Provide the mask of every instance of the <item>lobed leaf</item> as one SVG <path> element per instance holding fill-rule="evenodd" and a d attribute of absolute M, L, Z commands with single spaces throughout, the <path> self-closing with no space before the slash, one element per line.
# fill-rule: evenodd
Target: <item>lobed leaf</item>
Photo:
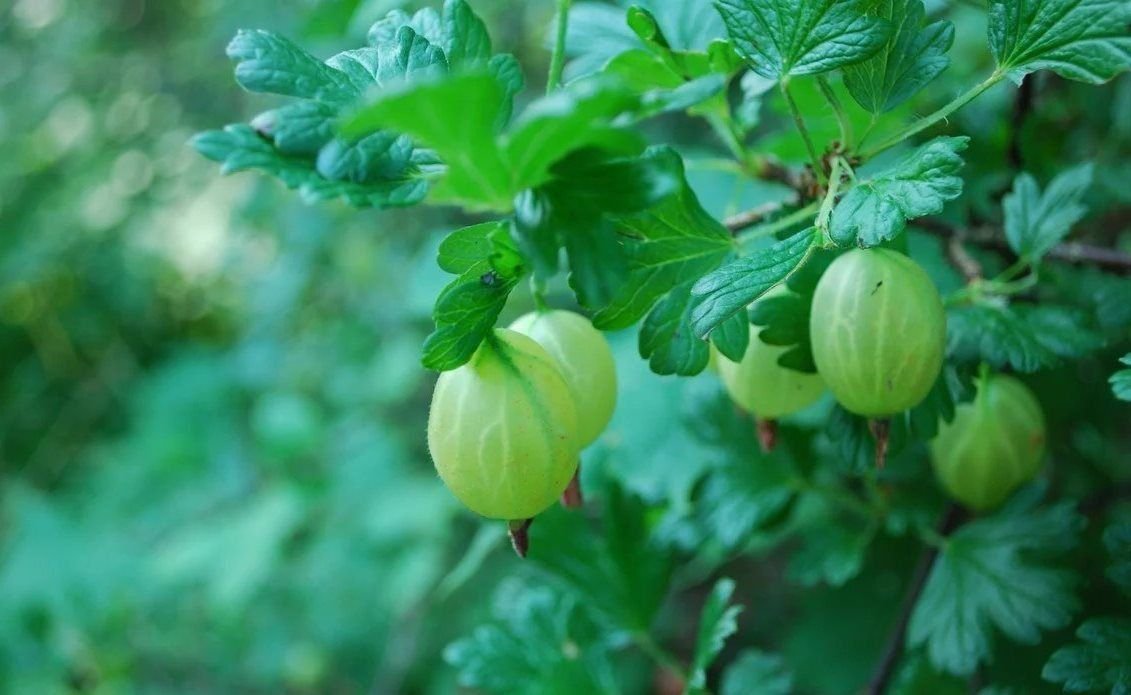
<path fill-rule="evenodd" d="M 1062 554 L 1074 546 L 1083 521 L 1068 502 L 1045 508 L 1035 508 L 1035 499 L 1022 493 L 996 515 L 971 522 L 950 536 L 942 549 L 910 620 L 908 642 L 911 646 L 924 646 L 932 664 L 943 671 L 965 676 L 990 659 L 994 628 L 1014 640 L 1028 645 L 1039 641 L 1041 631 L 1063 628 L 1080 605 L 1074 593 L 1075 573 L 1048 565 L 1046 558 Z"/>
<path fill-rule="evenodd" d="M 992 51 L 1000 69 L 1018 84 L 1028 74 L 1037 70 L 1049 69 L 1066 78 L 1096 84 L 1108 81 L 1131 66 L 1131 35 L 1127 28 L 1131 23 L 1131 3 L 1126 0 L 992 0 L 989 9 L 989 38 Z"/>
<path fill-rule="evenodd" d="M 961 195 L 963 183 L 958 174 L 964 163 L 959 153 L 965 149 L 969 141 L 968 137 L 939 137 L 919 147 L 897 164 L 878 175 L 851 188 L 837 204 L 831 217 L 830 236 L 839 245 L 846 246 L 854 243 L 863 247 L 870 247 L 892 239 L 903 232 L 909 219 L 941 213 L 945 203 Z"/>
<path fill-rule="evenodd" d="M 689 675 L 685 688 L 686 693 L 706 693 L 706 670 L 717 657 L 722 650 L 728 637 L 737 632 L 737 617 L 743 606 L 730 604 L 736 583 L 728 578 L 722 578 L 717 581 L 708 596 L 700 616 L 700 622 Z"/>
<path fill-rule="evenodd" d="M 749 62 L 752 70 L 766 78 L 777 80 L 794 75 L 818 74 L 865 60 L 880 50 L 892 33 L 892 24 L 884 19 L 866 14 L 867 0 L 715 0 L 715 6 L 721 15 L 733 45 L 739 54 Z"/>
<path fill-rule="evenodd" d="M 1064 171 L 1052 180 L 1042 194 L 1034 178 L 1025 172 L 1015 179 L 1013 190 L 1003 198 L 1005 236 L 1011 248 L 1020 256 L 1032 262 L 1037 262 L 1070 233 L 1073 225 L 1083 218 L 1088 209 L 1081 200 L 1092 184 L 1093 166 L 1089 163 Z"/>
<path fill-rule="evenodd" d="M 1076 632 L 1079 642 L 1061 648 L 1052 654 L 1042 671 L 1042 677 L 1048 681 L 1061 684 L 1066 692 L 1077 693 L 1105 691 L 1115 694 L 1131 692 L 1131 621 L 1125 618 L 1105 617 L 1085 621 Z"/>
<path fill-rule="evenodd" d="M 889 21 L 895 29 L 879 52 L 867 60 L 844 68 L 844 84 L 854 99 L 866 110 L 874 114 L 887 112 L 904 102 L 941 74 L 949 64 L 947 53 L 954 41 L 954 26 L 948 21 L 937 21 L 924 26 L 925 10 L 921 0 L 880 0 L 872 5 L 870 14 Z"/>

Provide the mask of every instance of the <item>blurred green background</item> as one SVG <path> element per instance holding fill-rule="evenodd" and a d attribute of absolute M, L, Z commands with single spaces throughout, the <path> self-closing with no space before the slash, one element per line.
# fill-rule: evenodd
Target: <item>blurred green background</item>
<path fill-rule="evenodd" d="M 438 235 L 455 224 L 439 214 L 355 211 L 338 205 L 309 206 L 274 182 L 253 175 L 225 178 L 185 144 L 194 132 L 252 116 L 272 103 L 236 88 L 223 47 L 238 28 L 263 27 L 286 34 L 322 56 L 362 44 L 367 27 L 399 3 L 350 0 L 267 3 L 250 0 L 19 0 L 0 4 L 0 386 L 0 689 L 11 693 L 94 692 L 277 692 L 281 689 L 350 692 L 443 688 L 455 675 L 440 665 L 440 649 L 470 626 L 492 582 L 457 598 L 469 607 L 460 613 L 427 597 L 441 576 L 458 562 L 476 525 L 435 480 L 423 438 L 432 375 L 418 365 L 434 296 L 446 281 L 433 261 Z M 479 4 L 503 42 L 543 71 L 542 39 L 553 7 L 548 2 Z"/>
<path fill-rule="evenodd" d="M 252 0 L 17 0 L 0 5 L 0 483 L 0 693 L 98 692 L 450 692 L 456 672 L 441 661 L 444 648 L 493 614 L 501 616 L 525 580 L 498 524 L 482 523 L 460 508 L 434 477 L 423 434 L 433 376 L 418 365 L 433 300 L 446 280 L 433 261 L 440 236 L 467 221 L 444 211 L 357 211 L 338 204 L 307 205 L 275 182 L 253 174 L 226 178 L 185 145 L 192 133 L 250 117 L 275 102 L 237 89 L 223 47 L 238 28 L 267 28 L 287 35 L 321 57 L 362 44 L 368 24 L 404 3 L 387 0 L 307 0 L 274 4 Z M 621 374 L 621 400 L 614 424 L 585 460 L 587 473 L 613 467 L 620 484 L 658 506 L 651 517 L 674 548 L 694 549 L 705 532 L 691 523 L 693 489 L 708 469 L 749 454 L 754 442 L 709 376 L 687 381 L 655 377 L 635 354 L 635 333 L 612 336 Z M 810 686 L 837 681 L 819 659 L 835 636 L 820 617 L 836 599 L 831 591 L 813 591 L 803 603 L 782 605 L 781 562 L 750 571 L 739 593 L 762 592 L 755 638 L 768 637 L 771 621 L 787 616 L 796 630 L 782 643 Z M 1070 393 L 1057 417 L 1076 437 L 1062 439 L 1071 456 L 1110 463 L 1121 410 L 1101 417 L 1074 415 L 1073 404 L 1103 401 L 1107 366 L 1090 362 L 1042 381 L 1045 392 Z M 544 80 L 552 2 L 475 2 L 498 46 L 518 55 L 535 94 Z M 978 179 L 977 160 L 998 158 L 1007 143 L 1006 121 L 1011 96 L 1003 86 L 969 111 L 985 144 L 971 151 L 970 206 L 985 205 L 1010 182 L 999 171 Z M 856 582 L 882 608 L 835 624 L 879 637 L 915 547 L 892 541 L 881 562 Z M 705 162 L 688 168 L 707 208 L 719 216 L 783 195 L 771 185 L 743 183 Z M 978 28 L 959 32 L 955 68 L 939 84 L 944 95 L 986 61 Z M 679 140 L 686 153 L 719 147 L 702 125 L 678 117 L 661 123 L 658 140 Z M 694 640 L 696 613 L 681 598 L 661 620 L 671 641 Z M 916 237 L 911 248 L 945 286 L 957 283 L 932 239 Z M 1130 107 L 1127 78 L 1114 89 L 1092 94 L 1095 118 Z M 1091 149 L 1086 133 L 1079 142 L 1030 153 L 1030 167 L 1047 175 L 1068 150 Z M 654 675 L 640 658 L 617 676 L 626 693 L 644 689 Z M 690 564 L 678 583 L 701 587 L 714 565 Z M 803 153 L 797 140 L 781 137 L 773 146 L 786 158 Z M 785 432 L 810 459 L 823 442 Z M 813 113 L 816 132 L 835 132 L 830 114 Z M 527 308 L 528 298 L 517 296 L 504 321 Z M 1111 243 L 1118 230 L 1099 230 L 1098 242 Z"/>

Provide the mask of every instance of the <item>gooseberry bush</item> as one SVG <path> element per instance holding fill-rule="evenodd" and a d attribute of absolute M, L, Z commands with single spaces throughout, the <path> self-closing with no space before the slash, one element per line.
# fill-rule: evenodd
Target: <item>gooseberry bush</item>
<path fill-rule="evenodd" d="M 391 12 L 368 31 L 367 44 L 321 60 L 281 35 L 241 30 L 227 48 L 241 87 L 290 98 L 248 122 L 197 135 L 193 146 L 228 172 L 261 170 L 308 198 L 379 208 L 437 205 L 459 221 L 438 247 L 438 266 L 452 277 L 437 297 L 421 363 L 440 373 L 431 404 L 427 442 L 439 478 L 473 513 L 507 522 L 527 583 L 504 583 L 493 618 L 444 652 L 465 686 L 483 692 L 1042 692 L 1131 691 L 1131 517 L 1122 495 L 1131 474 L 1129 387 L 1131 291 L 1127 246 L 1131 84 L 1117 77 L 1131 66 L 1131 3 L 1123 0 L 989 0 L 988 4 L 881 0 L 671 0 L 622 5 L 557 0 L 545 96 L 526 88 L 527 70 L 494 43 L 470 2 L 447 0 L 441 8 Z M 617 396 L 638 421 L 653 419 L 654 457 L 676 462 L 651 479 L 649 459 L 617 467 Z M 635 333 L 639 357 L 683 412 L 680 423 L 664 421 L 673 403 L 634 399 L 617 372 L 634 369 L 609 347 L 627 331 Z M 467 573 L 485 563 L 483 551 L 469 550 Z"/>

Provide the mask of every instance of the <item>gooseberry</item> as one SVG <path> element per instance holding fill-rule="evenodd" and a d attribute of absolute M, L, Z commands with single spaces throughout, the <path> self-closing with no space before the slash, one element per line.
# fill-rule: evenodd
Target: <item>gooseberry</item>
<path fill-rule="evenodd" d="M 823 274 L 815 290 L 810 319 L 810 330 L 814 360 L 819 373 L 838 401 L 849 411 L 868 417 L 885 418 L 919 404 L 931 390 L 942 367 L 946 333 L 946 319 L 940 295 L 926 272 L 907 256 L 888 249 L 854 249 L 838 257 Z"/>
<path fill-rule="evenodd" d="M 433 395 L 428 424 L 428 445 L 437 470 L 444 483 L 463 504 L 482 516 L 507 520 L 528 520 L 552 505 L 570 481 L 578 464 L 577 409 L 558 362 L 534 340 L 513 330 L 497 329 L 487 337 L 467 364 L 440 375 Z"/>
<path fill-rule="evenodd" d="M 587 318 L 576 313 L 562 310 L 550 310 L 528 313 L 513 322 L 509 328 L 533 339 L 558 361 L 577 410 L 578 443 L 582 448 L 593 442 L 603 432 L 612 416 L 616 404 L 617 386 L 615 363 L 611 349 L 603 334 L 595 328 Z"/>
<path fill-rule="evenodd" d="M 1045 422 L 1039 402 L 1029 389 L 1017 379 L 1006 375 L 992 375 L 979 380 L 977 394 L 972 402 L 958 405 L 953 422 L 941 424 L 937 435 L 930 444 L 931 459 L 937 476 L 950 495 L 972 509 L 983 510 L 997 506 L 1020 485 L 1034 478 L 1039 471 L 1045 445 Z"/>

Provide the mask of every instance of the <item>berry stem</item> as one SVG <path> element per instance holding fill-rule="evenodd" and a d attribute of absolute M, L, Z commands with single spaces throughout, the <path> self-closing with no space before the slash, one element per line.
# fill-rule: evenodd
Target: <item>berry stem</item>
<path fill-rule="evenodd" d="M 777 421 L 773 419 L 766 419 L 756 418 L 755 422 L 756 426 L 758 439 L 763 453 L 769 453 L 773 451 L 777 443 L 778 427 Z"/>
<path fill-rule="evenodd" d="M 877 470 L 882 470 L 886 462 L 889 444 L 891 420 L 887 418 L 869 419 L 869 429 L 875 440 L 875 466 Z"/>
<path fill-rule="evenodd" d="M 580 482 L 581 465 L 580 462 L 573 476 L 561 496 L 561 503 L 563 507 L 570 508 L 580 508 L 583 504 L 583 497 Z"/>
<path fill-rule="evenodd" d="M 528 530 L 533 520 L 532 518 L 523 520 L 512 520 L 508 522 L 508 534 L 510 538 L 512 546 L 517 554 L 520 558 L 526 558 L 529 547 L 529 541 Z"/>

